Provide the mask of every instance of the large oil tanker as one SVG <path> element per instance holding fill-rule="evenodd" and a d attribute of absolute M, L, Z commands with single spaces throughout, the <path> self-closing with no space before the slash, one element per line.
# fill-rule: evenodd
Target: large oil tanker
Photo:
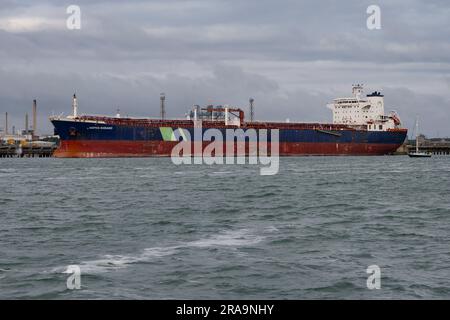
<path fill-rule="evenodd" d="M 164 112 L 161 119 L 120 117 L 120 113 L 113 117 L 86 115 L 79 115 L 76 96 L 73 97 L 73 115 L 65 117 L 50 117 L 55 129 L 55 134 L 60 136 L 60 146 L 55 152 L 54 157 L 73 158 L 170 156 L 173 148 L 179 141 L 174 132 L 181 132 L 184 139 L 195 136 L 195 129 L 201 124 L 202 132 L 212 128 L 224 132 L 228 129 L 237 129 L 243 134 L 250 130 L 258 132 L 262 130 L 270 134 L 271 130 L 278 130 L 279 156 L 314 155 L 382 155 L 394 153 L 404 142 L 408 131 L 402 127 L 398 116 L 394 111 L 385 116 L 383 95 L 379 92 L 374 92 L 363 97 L 363 85 L 354 85 L 352 97 L 335 99 L 328 106 L 333 112 L 333 123 L 300 123 L 257 121 L 246 121 L 244 113 L 241 109 L 224 106 L 200 108 L 196 105 L 184 119 L 164 119 Z M 201 142 L 204 149 L 210 142 Z"/>

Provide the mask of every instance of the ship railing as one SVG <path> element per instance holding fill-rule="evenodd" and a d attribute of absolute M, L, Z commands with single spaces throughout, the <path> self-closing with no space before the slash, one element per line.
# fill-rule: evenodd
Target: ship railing
<path fill-rule="evenodd" d="M 110 125 L 145 126 L 153 127 L 158 126 L 165 127 L 163 126 L 182 127 L 190 127 L 194 125 L 194 120 L 181 119 L 177 120 L 147 119 L 117 118 L 98 116 L 88 116 L 84 115 L 76 118 L 81 121 L 91 121 L 102 122 Z M 366 126 L 352 126 L 341 124 L 302 123 L 270 122 L 244 122 L 241 127 L 245 128 L 266 129 L 298 129 L 321 130 L 328 130 L 332 131 L 341 130 L 363 130 L 367 129 Z M 223 121 L 211 120 L 202 120 L 202 127 L 227 128 L 235 128 L 240 126 L 233 124 L 225 125 Z"/>
<path fill-rule="evenodd" d="M 364 126 L 351 126 L 340 124 L 332 124 L 310 123 L 297 123 L 275 122 L 249 122 L 251 123 L 246 123 L 246 127 L 251 128 L 266 128 L 289 129 L 296 129 L 319 130 L 328 130 L 332 131 L 341 130 L 362 130 L 367 128 Z"/>
<path fill-rule="evenodd" d="M 82 121 L 92 121 L 100 123 L 104 123 L 110 125 L 125 125 L 129 126 L 158 127 L 170 126 L 175 127 L 190 127 L 195 124 L 195 120 L 191 119 L 173 119 L 168 120 L 156 119 L 146 119 L 124 118 L 115 118 L 109 117 L 84 115 L 77 117 L 77 120 Z M 202 120 L 202 126 L 209 127 L 239 127 L 235 124 L 230 124 L 227 126 L 225 126 L 224 121 L 210 120 Z"/>

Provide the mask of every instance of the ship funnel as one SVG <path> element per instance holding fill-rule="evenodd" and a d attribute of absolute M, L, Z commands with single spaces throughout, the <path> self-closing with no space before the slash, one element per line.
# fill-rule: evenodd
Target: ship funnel
<path fill-rule="evenodd" d="M 74 94 L 73 97 L 72 101 L 73 113 L 73 117 L 77 117 L 78 115 L 78 107 L 76 94 Z"/>

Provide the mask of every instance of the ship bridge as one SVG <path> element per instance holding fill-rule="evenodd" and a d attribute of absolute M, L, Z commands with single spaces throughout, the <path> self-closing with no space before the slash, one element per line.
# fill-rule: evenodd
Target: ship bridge
<path fill-rule="evenodd" d="M 344 98 L 337 98 L 331 103 L 326 106 L 333 111 L 333 124 L 358 125 L 365 125 L 369 131 L 383 131 L 396 128 L 400 125 L 400 121 L 395 112 L 392 112 L 388 115 L 385 114 L 384 101 L 384 97 L 381 93 L 376 91 L 363 97 L 364 90 L 363 85 L 358 84 L 353 86 L 352 91 L 353 96 Z"/>

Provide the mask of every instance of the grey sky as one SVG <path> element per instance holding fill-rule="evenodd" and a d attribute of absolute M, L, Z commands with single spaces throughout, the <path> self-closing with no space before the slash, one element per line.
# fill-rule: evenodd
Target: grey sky
<path fill-rule="evenodd" d="M 75 90 L 78 94 L 80 113 L 113 114 L 119 106 L 122 113 L 137 116 L 158 116 L 159 92 L 167 94 L 167 114 L 171 117 L 182 117 L 193 104 L 229 104 L 247 108 L 249 96 L 255 98 L 258 120 L 331 121 L 331 113 L 325 106 L 332 98 L 349 95 L 352 83 L 365 83 L 367 92 L 379 90 L 386 94 L 387 111 L 398 110 L 405 126 L 412 128 L 416 115 L 420 115 L 422 131 L 430 136 L 450 136 L 450 4 L 445 0 L 423 1 L 412 0 L 380 1 L 349 0 L 343 1 L 256 0 L 236 1 L 202 0 L 108 1 L 81 0 L 61 1 L 1 0 L 0 7 L 0 119 L 3 126 L 4 111 L 9 112 L 16 127 L 23 128 L 23 114 L 31 111 L 31 100 L 38 99 L 41 131 L 51 133 L 51 126 L 46 119 L 51 114 L 70 113 L 70 97 Z M 66 7 L 71 4 L 80 5 L 82 12 L 82 30 L 66 29 Z M 366 8 L 374 3 L 381 7 L 382 30 L 369 31 L 366 27 Z"/>

